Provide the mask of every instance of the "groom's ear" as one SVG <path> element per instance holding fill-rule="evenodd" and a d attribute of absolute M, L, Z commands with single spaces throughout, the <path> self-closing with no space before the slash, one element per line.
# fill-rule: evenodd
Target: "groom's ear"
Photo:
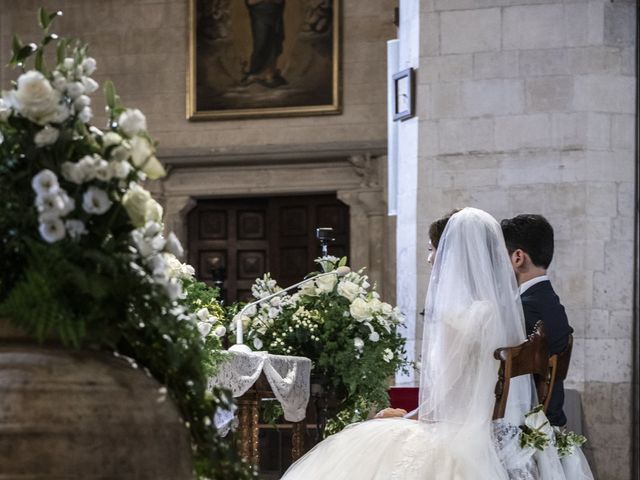
<path fill-rule="evenodd" d="M 521 249 L 515 249 L 511 254 L 511 261 L 514 268 L 515 269 L 521 268 L 525 263 L 527 254 Z"/>

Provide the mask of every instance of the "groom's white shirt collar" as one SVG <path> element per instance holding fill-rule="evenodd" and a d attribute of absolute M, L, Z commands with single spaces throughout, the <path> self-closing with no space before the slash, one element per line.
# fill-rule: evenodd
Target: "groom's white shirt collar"
<path fill-rule="evenodd" d="M 529 280 L 523 283 L 519 286 L 520 295 L 521 295 L 527 290 L 531 287 L 543 281 L 548 281 L 549 277 L 546 275 L 542 275 L 537 277 L 536 277 Z"/>

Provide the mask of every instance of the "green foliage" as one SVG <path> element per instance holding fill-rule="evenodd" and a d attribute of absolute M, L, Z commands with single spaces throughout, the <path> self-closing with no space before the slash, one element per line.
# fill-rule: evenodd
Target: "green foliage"
<path fill-rule="evenodd" d="M 556 446 L 560 458 L 566 457 L 574 452 L 575 448 L 579 448 L 587 442 L 587 440 L 584 436 L 567 430 L 554 427 Z"/>

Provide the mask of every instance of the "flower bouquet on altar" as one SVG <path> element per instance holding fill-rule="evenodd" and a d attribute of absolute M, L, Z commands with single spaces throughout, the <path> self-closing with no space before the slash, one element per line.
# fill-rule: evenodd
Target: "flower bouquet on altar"
<path fill-rule="evenodd" d="M 123 107 L 110 81 L 104 87 L 108 116 L 104 130 L 92 125 L 91 95 L 100 87 L 91 76 L 97 67 L 85 44 L 49 33 L 51 23 L 61 12 L 49 13 L 41 9 L 38 17 L 44 33 L 41 42 L 24 44 L 14 36 L 11 65 L 19 71 L 12 88 L 2 92 L 0 111 L 0 316 L 39 340 L 52 339 L 70 347 L 110 351 L 130 359 L 131 365 L 153 376 L 174 401 L 189 431 L 196 472 L 201 478 L 234 479 L 252 478 L 252 474 L 233 454 L 229 445 L 220 439 L 212 423 L 216 408 L 229 406 L 224 392 L 207 390 L 207 379 L 214 365 L 217 338 L 226 332 L 201 325 L 216 322 L 207 305 L 197 303 L 203 292 L 185 296 L 183 281 L 193 290 L 192 269 L 178 261 L 183 249 L 174 234 L 163 235 L 162 209 L 140 182 L 161 177 L 166 173 L 154 153 L 155 145 L 147 130 L 145 116 L 138 110 Z M 45 55 L 46 48 L 55 47 L 54 55 Z M 44 60 L 51 58 L 54 65 L 49 69 Z"/>
<path fill-rule="evenodd" d="M 291 295 L 283 293 L 248 310 L 242 320 L 248 343 L 258 350 L 266 349 L 269 353 L 309 357 L 313 363 L 312 377 L 323 378 L 325 394 L 337 401 L 335 413 L 328 423 L 324 433 L 333 434 L 353 422 L 366 419 L 372 409 L 378 409 L 388 405 L 388 380 L 398 369 L 406 367 L 404 338 L 396 332 L 404 320 L 399 310 L 381 300 L 362 271 L 352 271 L 344 275 L 323 275 L 304 284 Z M 258 300 L 281 290 L 267 273 L 252 286 L 252 294 Z M 331 272 L 346 265 L 347 259 L 327 256 L 316 260 L 323 272 Z M 230 326 L 230 331 L 235 331 L 235 320 Z"/>

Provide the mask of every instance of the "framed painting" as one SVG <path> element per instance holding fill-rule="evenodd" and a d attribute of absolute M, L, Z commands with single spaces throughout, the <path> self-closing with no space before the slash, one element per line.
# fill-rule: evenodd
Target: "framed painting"
<path fill-rule="evenodd" d="M 187 119 L 192 120 L 205 120 L 334 114 L 341 113 L 340 58 L 340 0 L 189 0 L 189 59 L 187 85 Z"/>

